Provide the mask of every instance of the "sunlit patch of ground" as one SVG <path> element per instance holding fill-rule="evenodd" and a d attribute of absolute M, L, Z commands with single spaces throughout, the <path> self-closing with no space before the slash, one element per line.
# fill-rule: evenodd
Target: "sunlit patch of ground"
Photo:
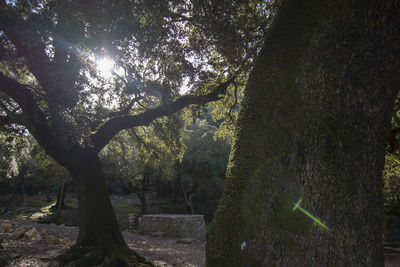
<path fill-rule="evenodd" d="M 133 234 L 125 230 L 123 234 L 128 246 L 147 258 L 158 266 L 167 267 L 177 266 L 178 267 L 195 266 L 200 267 L 204 266 L 205 259 L 204 244 L 199 242 L 194 242 L 190 244 L 180 244 L 176 243 L 176 239 L 162 238 Z M 4 249 L 0 249 L 0 254 L 6 255 L 8 261 L 10 262 L 6 265 L 0 265 L 9 267 L 20 266 L 36 266 L 45 267 L 56 266 L 52 259 L 66 248 L 61 245 L 49 245 L 45 243 L 41 239 L 29 241 L 21 239 L 16 240 L 10 237 L 9 233 L 0 233 L 0 239 L 4 238 L 3 245 Z M 59 238 L 69 237 L 72 241 L 76 239 L 78 232 L 78 227 L 72 227 L 58 226 L 54 224 L 39 224 L 31 220 L 11 220 L 13 224 L 24 228 L 35 227 L 40 233 L 44 230 L 49 234 Z"/>
<path fill-rule="evenodd" d="M 52 206 L 56 204 L 56 201 L 51 201 L 53 202 L 48 203 L 40 208 L 40 211 L 43 213 L 47 213 L 51 212 L 50 209 Z"/>

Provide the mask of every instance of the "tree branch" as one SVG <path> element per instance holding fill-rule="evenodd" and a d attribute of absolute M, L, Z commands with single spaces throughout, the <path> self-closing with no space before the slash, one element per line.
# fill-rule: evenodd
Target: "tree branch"
<path fill-rule="evenodd" d="M 7 10 L 3 9 L 0 10 L 0 16 L 5 19 L 0 21 L 0 25 L 1 29 L 16 48 L 18 57 L 23 57 L 26 59 L 28 68 L 36 78 L 41 85 L 45 84 L 45 77 L 43 69 L 44 67 L 49 65 L 49 60 L 45 53 L 45 42 L 40 38 L 40 34 L 37 34 L 37 31 L 42 31 L 43 27 L 29 19 L 25 20 L 12 8 L 8 8 Z"/>
<path fill-rule="evenodd" d="M 10 119 L 8 116 L 0 116 L 0 126 L 8 125 L 11 124 Z"/>
<path fill-rule="evenodd" d="M 154 119 L 166 116 L 179 111 L 188 106 L 193 104 L 200 105 L 221 99 L 221 95 L 225 93 L 228 86 L 233 82 L 237 75 L 238 70 L 230 79 L 216 87 L 215 90 L 208 94 L 199 96 L 193 95 L 186 95 L 179 98 L 175 101 L 164 106 L 160 106 L 154 109 L 148 110 L 140 114 L 134 115 L 123 115 L 116 117 L 114 117 L 104 123 L 91 137 L 91 143 L 97 152 L 101 151 L 104 146 L 119 132 L 124 129 L 133 128 L 133 127 L 149 125 Z"/>
<path fill-rule="evenodd" d="M 6 95 L 14 100 L 25 112 L 29 112 L 36 104 L 34 100 L 34 97 L 31 91 L 26 87 L 14 80 L 6 76 L 1 72 L 0 73 L 0 92 L 2 92 Z"/>
<path fill-rule="evenodd" d="M 23 120 L 22 116 L 15 116 L 9 115 L 11 116 L 0 116 L 0 126 L 5 126 L 13 124 L 17 124 L 23 126 Z"/>
<path fill-rule="evenodd" d="M 138 102 L 141 98 L 137 97 L 133 98 L 126 107 L 118 111 L 114 111 L 109 113 L 107 116 L 108 117 L 113 117 L 128 114 L 130 110 L 133 106 L 134 104 Z"/>
<path fill-rule="evenodd" d="M 0 71 L 0 91 L 15 101 L 22 110 L 21 121 L 17 123 L 25 127 L 26 127 L 39 143 L 46 151 L 46 152 L 58 162 L 65 166 L 72 165 L 70 159 L 66 156 L 71 148 L 63 146 L 58 140 L 62 138 L 55 136 L 55 131 L 49 126 L 44 115 L 34 97 L 34 94 L 26 87 L 13 79 L 6 76 Z M 3 122 L 6 122 L 7 118 L 2 118 Z M 8 117 L 12 120 L 14 118 Z"/>

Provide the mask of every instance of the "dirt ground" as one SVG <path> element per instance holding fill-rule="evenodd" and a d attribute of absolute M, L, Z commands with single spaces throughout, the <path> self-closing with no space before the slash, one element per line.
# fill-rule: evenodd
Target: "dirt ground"
<path fill-rule="evenodd" d="M 158 266 L 197 266 L 205 266 L 205 245 L 199 242 L 194 242 L 190 244 L 182 244 L 176 243 L 176 239 L 163 238 L 134 234 L 124 230 L 124 236 L 129 247 L 141 254 Z M 14 240 L 9 233 L 1 233 L 0 238 L 3 239 L 2 244 L 3 248 L 0 253 L 9 260 L 7 267 L 23 266 L 26 267 L 35 267 L 58 266 L 52 259 L 67 248 L 61 245 L 48 245 L 43 240 L 27 241 L 20 239 Z M 59 226 L 52 224 L 39 224 L 31 220 L 21 220 L 15 219 L 10 221 L 15 225 L 23 227 L 35 227 L 40 233 L 43 229 L 50 235 L 60 238 L 68 237 L 72 240 L 76 239 L 78 232 L 78 228 L 72 227 Z"/>
<path fill-rule="evenodd" d="M 134 201 L 135 199 L 123 197 L 111 196 L 114 207 L 122 229 L 128 229 L 122 232 L 129 247 L 145 257 L 157 266 L 171 266 L 200 267 L 205 266 L 205 244 L 200 242 L 193 242 L 190 244 L 178 244 L 176 239 L 143 235 L 133 233 L 134 228 L 130 227 L 134 221 L 130 215 L 139 209 L 139 204 Z M 58 264 L 52 259 L 68 247 L 61 245 L 49 245 L 39 238 L 33 241 L 25 241 L 21 239 L 12 239 L 10 233 L 0 233 L 0 266 L 13 267 L 52 267 Z M 41 224 L 36 221 L 37 217 L 46 214 L 47 208 L 43 197 L 37 198 L 29 198 L 29 203 L 22 205 L 17 202 L 10 213 L 0 215 L 0 225 L 6 218 L 14 224 L 21 227 L 28 228 L 35 227 L 39 233 L 44 230 L 50 235 L 60 238 L 68 238 L 72 240 L 76 240 L 78 233 L 78 228 L 70 226 L 50 224 Z M 400 228 L 397 231 L 390 234 L 393 238 L 391 241 L 393 249 L 389 249 L 385 248 L 385 267 L 400 267 Z M 74 213 L 74 209 L 63 212 L 67 215 L 65 221 L 71 225 L 77 225 L 69 219 L 77 217 Z M 67 205 L 76 206 L 73 196 L 69 196 Z M 2 263 L 2 259 L 7 260 L 7 264 Z M 159 209 L 160 205 L 152 207 Z"/>

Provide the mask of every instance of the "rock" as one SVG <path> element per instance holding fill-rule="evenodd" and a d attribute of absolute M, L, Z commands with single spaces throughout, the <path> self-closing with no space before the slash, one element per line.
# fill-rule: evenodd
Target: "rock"
<path fill-rule="evenodd" d="M 39 237 L 36 237 L 32 239 L 32 241 L 39 242 L 43 241 L 43 239 L 40 235 Z"/>
<path fill-rule="evenodd" d="M 181 244 L 190 244 L 196 241 L 195 239 L 191 238 L 184 238 L 177 240 L 176 243 Z"/>
<path fill-rule="evenodd" d="M 384 247 L 384 253 L 396 254 L 400 254 L 400 249 L 393 248 L 391 247 Z"/>
<path fill-rule="evenodd" d="M 26 228 L 16 228 L 11 234 L 11 238 L 14 239 L 18 239 L 22 237 L 27 230 Z"/>
<path fill-rule="evenodd" d="M 54 245 L 58 244 L 59 241 L 57 240 L 59 239 L 51 235 L 47 235 L 44 239 L 44 242 L 49 245 Z"/>
<path fill-rule="evenodd" d="M 66 247 L 71 246 L 69 245 L 73 242 L 67 237 L 63 239 L 59 239 L 59 244 L 60 244 Z"/>
<path fill-rule="evenodd" d="M 144 234 L 151 234 L 155 232 L 164 232 L 166 237 L 185 238 L 191 238 L 196 239 L 201 241 L 205 241 L 205 224 L 203 215 L 193 215 L 171 214 L 152 214 L 142 216 L 139 220 L 139 233 Z"/>
<path fill-rule="evenodd" d="M 41 233 L 42 238 L 45 239 L 48 235 L 49 234 L 45 231 L 47 230 L 42 230 Z"/>
<path fill-rule="evenodd" d="M 9 260 L 13 260 L 18 258 L 22 256 L 21 254 L 17 253 L 13 253 L 9 254 Z"/>
<path fill-rule="evenodd" d="M 3 236 L 7 239 L 11 239 L 12 237 L 11 233 L 5 233 Z"/>
<path fill-rule="evenodd" d="M 23 234 L 23 238 L 26 240 L 32 240 L 32 239 L 40 237 L 39 233 L 35 227 L 33 227 L 27 231 Z"/>
<path fill-rule="evenodd" d="M 155 232 L 151 233 L 151 236 L 156 237 L 161 237 L 165 236 L 165 233 L 161 232 Z"/>
<path fill-rule="evenodd" d="M 10 231 L 8 232 L 10 232 L 14 230 L 15 228 L 15 227 L 11 222 L 7 220 L 8 221 L 3 221 L 0 226 L 1 233 L 2 232 Z"/>

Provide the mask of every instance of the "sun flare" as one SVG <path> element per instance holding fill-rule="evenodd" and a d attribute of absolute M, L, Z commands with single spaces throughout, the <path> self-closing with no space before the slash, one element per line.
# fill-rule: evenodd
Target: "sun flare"
<path fill-rule="evenodd" d="M 96 61 L 96 67 L 100 75 L 105 78 L 110 78 L 114 69 L 114 63 L 111 59 L 104 57 L 105 58 L 101 58 Z"/>

